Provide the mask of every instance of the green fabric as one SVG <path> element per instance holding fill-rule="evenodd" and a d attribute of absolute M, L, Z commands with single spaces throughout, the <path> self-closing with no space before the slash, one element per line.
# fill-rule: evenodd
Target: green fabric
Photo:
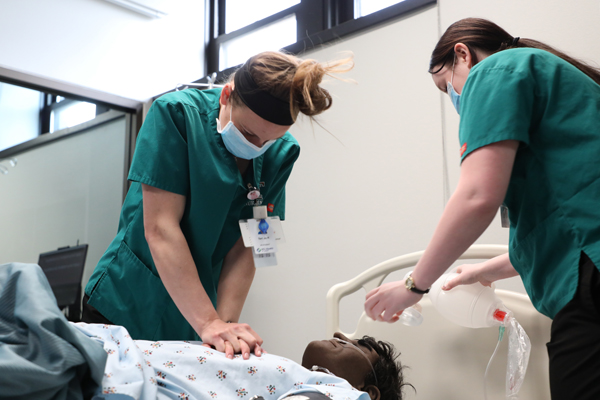
<path fill-rule="evenodd" d="M 505 202 L 511 222 L 509 254 L 511 262 L 522 277 L 525 287 L 535 307 L 542 313 L 551 318 L 574 297 L 578 280 L 578 262 L 582 250 L 600 267 L 600 86 L 574 66 L 546 51 L 522 48 L 502 51 L 487 58 L 472 68 L 461 95 L 460 145 L 465 149 L 463 158 L 480 147 L 504 140 L 520 141 Z"/>
<path fill-rule="evenodd" d="M 274 211 L 269 214 L 285 219 L 285 184 L 299 153 L 299 145 L 289 132 L 275 142 L 265 154 L 254 160 L 243 179 L 234 158 L 227 150 L 216 128 L 219 106 L 220 89 L 202 91 L 190 89 L 165 95 L 154 102 L 138 135 L 135 153 L 129 175 L 132 183 L 123 206 L 117 235 L 98 264 L 84 291 L 90 296 L 89 303 L 113 323 L 125 326 L 135 339 L 158 340 L 197 340 L 198 337 L 174 304 L 159 277 L 144 235 L 141 183 L 186 196 L 187 201 L 181 227 L 187 240 L 203 286 L 216 308 L 217 288 L 223 259 L 240 236 L 239 219 L 252 218 L 252 208 L 247 197 L 247 184 L 260 188 L 264 204 L 274 204 Z"/>

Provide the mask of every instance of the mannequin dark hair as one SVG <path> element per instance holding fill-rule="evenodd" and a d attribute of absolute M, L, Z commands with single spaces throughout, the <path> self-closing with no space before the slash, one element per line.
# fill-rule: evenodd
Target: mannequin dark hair
<path fill-rule="evenodd" d="M 375 340 L 373 337 L 365 336 L 357 342 L 363 346 L 375 350 L 380 358 L 373 364 L 373 369 L 377 377 L 377 385 L 373 372 L 369 372 L 364 381 L 365 386 L 374 385 L 380 390 L 380 400 L 401 400 L 403 396 L 402 390 L 405 385 L 414 388 L 411 384 L 404 382 L 403 371 L 403 367 L 398 359 L 399 355 L 395 353 L 393 346 L 386 342 Z"/>
<path fill-rule="evenodd" d="M 547 51 L 567 61 L 583 72 L 600 85 L 600 68 L 594 67 L 584 62 L 571 57 L 562 52 L 536 40 L 524 38 L 516 38 L 512 36 L 499 26 L 489 20 L 476 18 L 466 18 L 456 22 L 449 27 L 439 40 L 432 54 L 429 67 L 429 73 L 436 74 L 447 64 L 452 64 L 455 55 L 454 48 L 455 44 L 462 43 L 469 49 L 474 65 L 479 61 L 474 49 L 490 55 L 511 48 L 534 48 Z"/>

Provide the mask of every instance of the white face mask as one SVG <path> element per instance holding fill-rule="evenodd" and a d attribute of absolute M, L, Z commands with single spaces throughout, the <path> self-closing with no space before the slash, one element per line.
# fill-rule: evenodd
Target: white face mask
<path fill-rule="evenodd" d="M 218 118 L 217 121 L 217 131 L 219 132 L 228 151 L 236 157 L 248 160 L 256 158 L 262 155 L 276 140 L 271 140 L 265 143 L 262 147 L 258 147 L 248 141 L 245 137 L 233 123 L 231 119 L 232 106 L 230 112 L 230 120 L 223 129 Z"/>
<path fill-rule="evenodd" d="M 451 81 L 447 83 L 447 93 L 448 93 L 453 104 L 458 114 L 460 115 L 460 94 L 457 93 L 453 87 L 452 83 L 453 79 L 454 69 L 456 57 L 456 55 L 453 62 Z"/>

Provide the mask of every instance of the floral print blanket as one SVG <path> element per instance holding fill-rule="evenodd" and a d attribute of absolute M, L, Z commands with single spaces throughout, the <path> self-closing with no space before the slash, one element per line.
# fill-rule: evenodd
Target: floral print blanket
<path fill-rule="evenodd" d="M 124 395 L 136 399 L 196 399 L 200 400 L 225 399 L 242 399 L 247 400 L 256 395 L 260 395 L 266 399 L 278 400 L 293 394 L 308 392 L 320 392 L 335 400 L 370 400 L 366 393 L 353 389 L 349 383 L 343 379 L 320 372 L 310 371 L 295 362 L 283 357 L 267 354 L 258 357 L 251 355 L 247 361 L 237 354 L 233 360 L 225 358 L 225 354 L 204 346 L 199 342 L 177 341 L 156 341 L 132 340 L 126 329 L 120 326 L 78 323 L 73 325 L 83 333 L 102 344 L 108 356 L 101 388 L 93 399 L 111 399 L 113 395 Z"/>

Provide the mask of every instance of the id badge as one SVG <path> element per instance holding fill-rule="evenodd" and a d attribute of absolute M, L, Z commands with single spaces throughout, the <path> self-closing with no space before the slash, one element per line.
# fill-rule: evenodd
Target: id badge
<path fill-rule="evenodd" d="M 501 226 L 504 228 L 510 228 L 509 211 L 508 207 L 506 205 L 502 204 L 500 208 L 501 220 Z"/>
<path fill-rule="evenodd" d="M 245 247 L 252 247 L 254 262 L 256 267 L 274 266 L 277 265 L 276 253 L 278 244 L 286 242 L 279 217 L 268 217 L 263 219 L 258 219 L 240 220 L 239 223 L 243 242 Z"/>
<path fill-rule="evenodd" d="M 262 220 L 252 219 L 248 220 L 247 222 L 253 247 L 257 254 L 274 253 L 277 251 L 277 247 L 276 240 L 273 233 L 273 229 L 271 224 L 269 224 L 269 218 L 261 219 Z"/>
<path fill-rule="evenodd" d="M 256 268 L 275 266 L 277 265 L 276 253 L 257 253 L 255 248 L 252 248 L 254 263 Z"/>

